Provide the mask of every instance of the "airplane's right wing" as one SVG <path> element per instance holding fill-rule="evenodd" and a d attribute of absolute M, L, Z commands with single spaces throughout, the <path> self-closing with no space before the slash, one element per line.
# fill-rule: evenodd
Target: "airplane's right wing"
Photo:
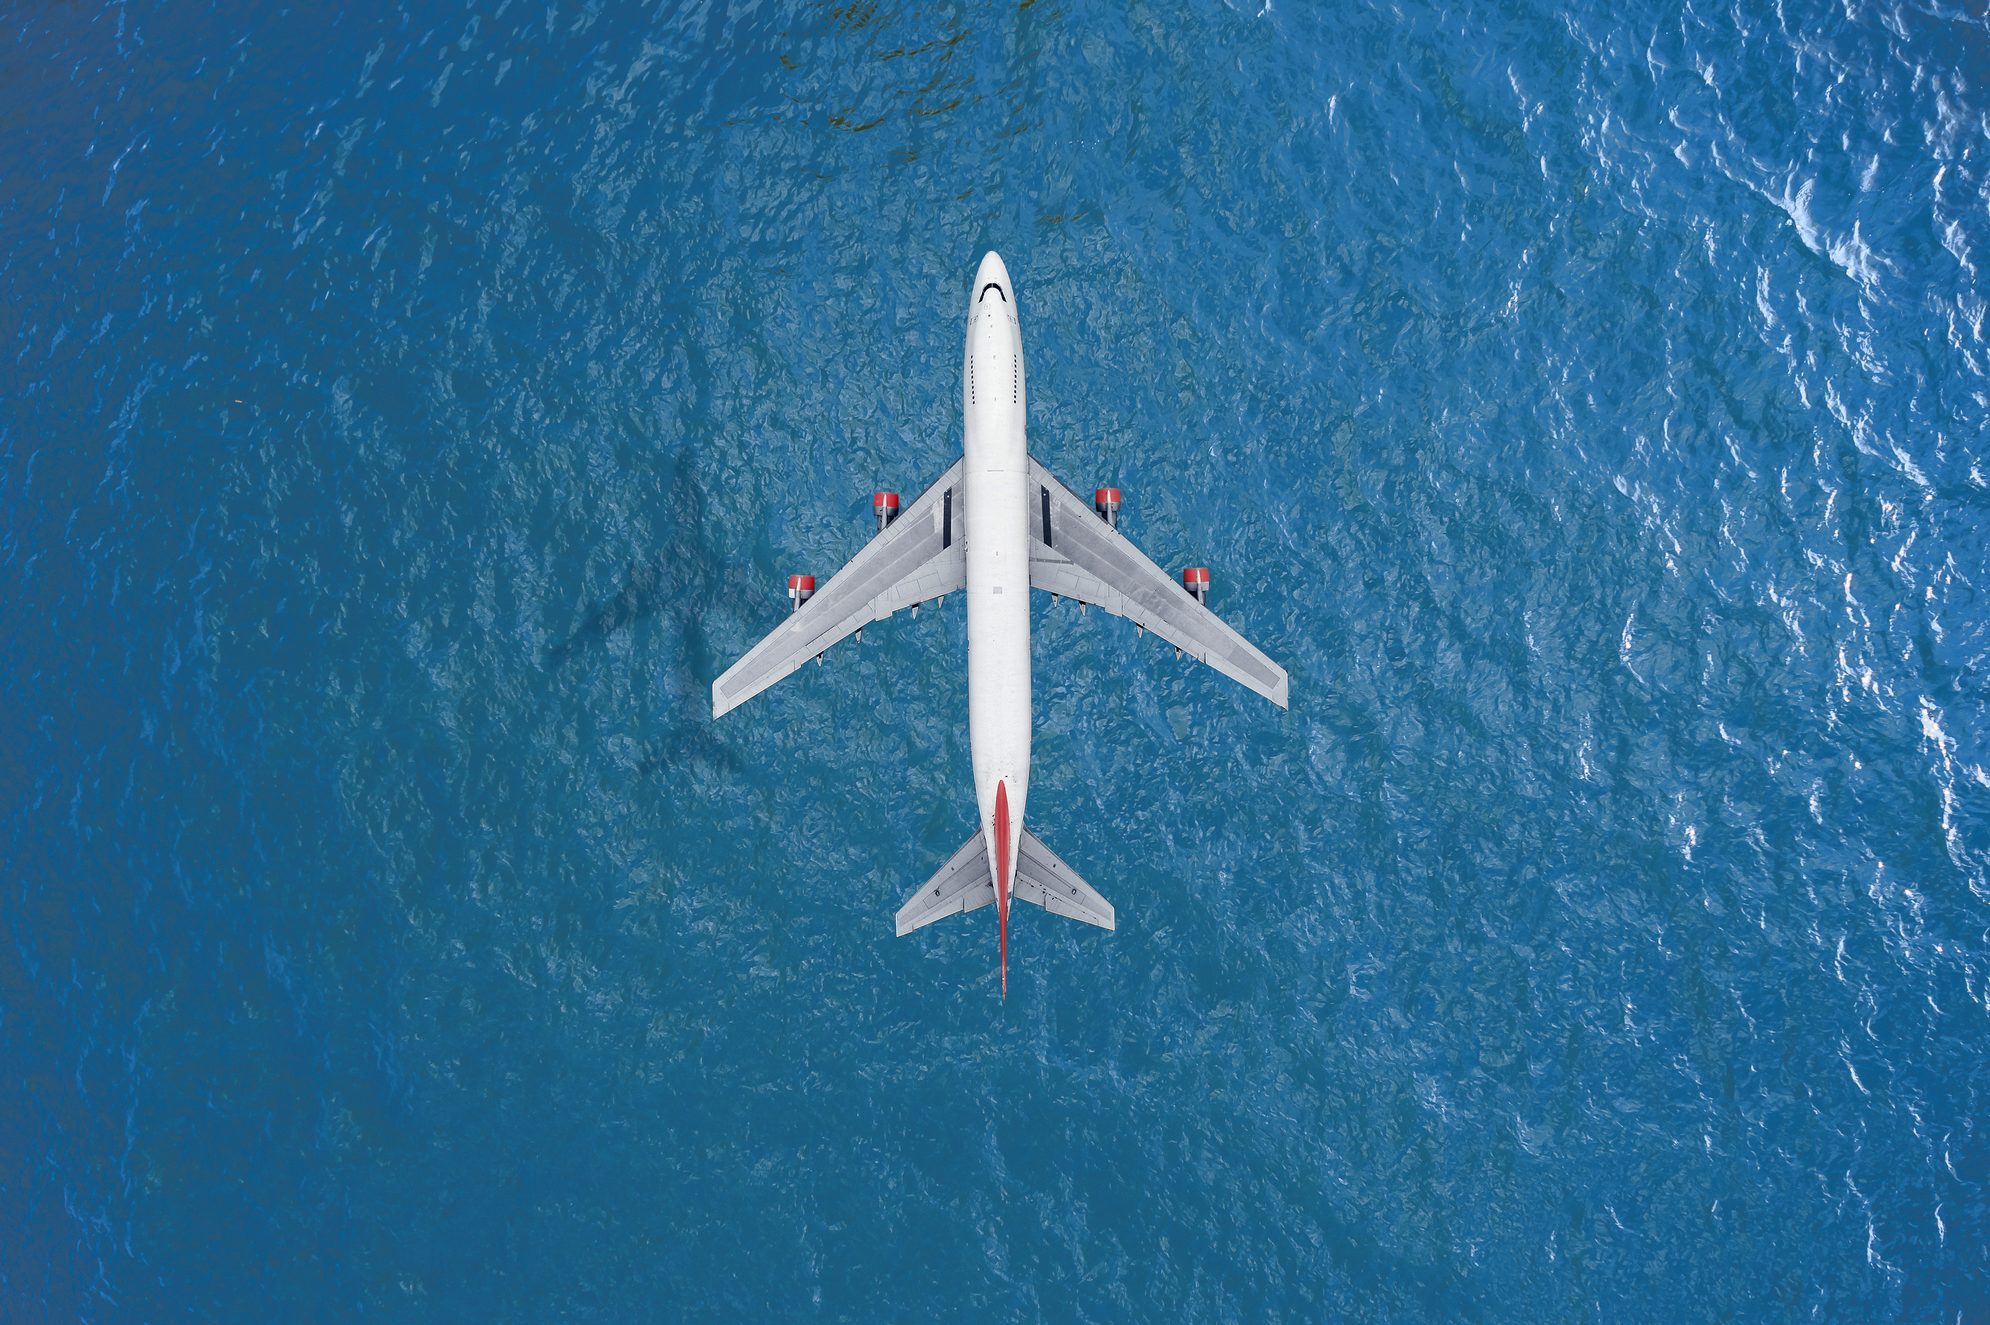
<path fill-rule="evenodd" d="M 1030 575 L 1032 587 L 1094 605 L 1132 621 L 1282 707 L 1288 704 L 1288 674 L 1206 607 L 1061 484 L 1037 459 L 1030 457 L 1031 515 Z"/>
<path fill-rule="evenodd" d="M 961 589 L 965 582 L 963 462 L 956 462 L 898 518 L 868 543 L 812 597 L 724 673 L 712 686 L 715 719 L 782 679 L 868 623 Z"/>

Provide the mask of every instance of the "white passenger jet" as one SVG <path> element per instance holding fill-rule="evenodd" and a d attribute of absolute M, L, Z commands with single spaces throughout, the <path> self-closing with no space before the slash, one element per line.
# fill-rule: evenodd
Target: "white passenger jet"
<path fill-rule="evenodd" d="M 896 913 L 899 936 L 951 914 L 996 905 L 1004 997 L 1009 910 L 1012 897 L 1109 930 L 1115 928 L 1114 908 L 1023 825 L 1029 783 L 1032 727 L 1029 591 L 1034 588 L 1124 617 L 1284 708 L 1288 697 L 1287 673 L 1205 607 L 1211 577 L 1205 567 L 1186 568 L 1177 583 L 1118 533 L 1119 490 L 1099 487 L 1089 508 L 1028 453 L 1025 437 L 1026 398 L 1016 294 L 1000 256 L 990 251 L 979 264 L 969 308 L 963 391 L 965 454 L 900 515 L 897 493 L 874 494 L 878 534 L 819 590 L 812 575 L 789 576 L 790 615 L 713 684 L 714 717 L 723 715 L 871 623 L 964 589 L 967 595 L 969 734 L 980 828 Z"/>

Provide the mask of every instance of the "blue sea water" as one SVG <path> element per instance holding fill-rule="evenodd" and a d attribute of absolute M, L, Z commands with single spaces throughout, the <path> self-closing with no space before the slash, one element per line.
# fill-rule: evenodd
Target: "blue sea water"
<path fill-rule="evenodd" d="M 499 3 L 455 7 L 12 5 L 0 62 L 0 1319 L 110 1320 L 1990 1320 L 1990 603 L 1990 295 L 1990 22 L 1947 0 L 1711 3 L 680 4 Z M 1126 488 L 1128 533 L 1165 566 L 1212 565 L 1216 606 L 1291 670 L 1287 714 L 1110 619 L 1037 605 L 1034 829 L 1118 906 L 1116 935 L 1019 911 L 1004 1003 L 989 912 L 894 940 L 891 913 L 972 827 L 960 604 L 887 624 L 714 725 L 709 682 L 784 613 L 783 575 L 832 569 L 866 538 L 873 487 L 918 491 L 957 455 L 965 285 L 991 247 L 1019 284 L 1035 452 L 1072 485 Z"/>

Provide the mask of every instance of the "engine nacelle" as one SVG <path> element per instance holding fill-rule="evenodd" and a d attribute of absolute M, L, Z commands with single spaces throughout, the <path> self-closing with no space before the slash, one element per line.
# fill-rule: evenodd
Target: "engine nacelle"
<path fill-rule="evenodd" d="M 1095 509 L 1101 518 L 1113 529 L 1117 530 L 1122 502 L 1120 489 L 1114 487 L 1100 487 L 1095 492 Z"/>
<path fill-rule="evenodd" d="M 879 532 L 883 532 L 900 514 L 900 498 L 898 493 L 894 492 L 879 491 L 874 493 L 873 506 Z"/>
<path fill-rule="evenodd" d="M 1183 570 L 1181 578 L 1185 590 L 1197 599 L 1198 603 L 1206 604 L 1211 582 L 1210 571 L 1205 567 L 1191 567 Z"/>
<path fill-rule="evenodd" d="M 792 610 L 797 611 L 814 595 L 816 588 L 815 576 L 795 574 L 788 578 L 788 592 L 792 605 Z"/>

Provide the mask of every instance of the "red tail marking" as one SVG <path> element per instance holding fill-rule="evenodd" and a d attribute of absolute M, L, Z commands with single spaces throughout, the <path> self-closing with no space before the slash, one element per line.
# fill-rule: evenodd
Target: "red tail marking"
<path fill-rule="evenodd" d="M 996 838 L 997 898 L 1000 938 L 1002 996 L 1006 999 L 1006 961 L 1010 887 L 1009 872 L 1009 814 L 1005 782 L 998 782 L 998 792 L 994 818 L 994 830 Z"/>

